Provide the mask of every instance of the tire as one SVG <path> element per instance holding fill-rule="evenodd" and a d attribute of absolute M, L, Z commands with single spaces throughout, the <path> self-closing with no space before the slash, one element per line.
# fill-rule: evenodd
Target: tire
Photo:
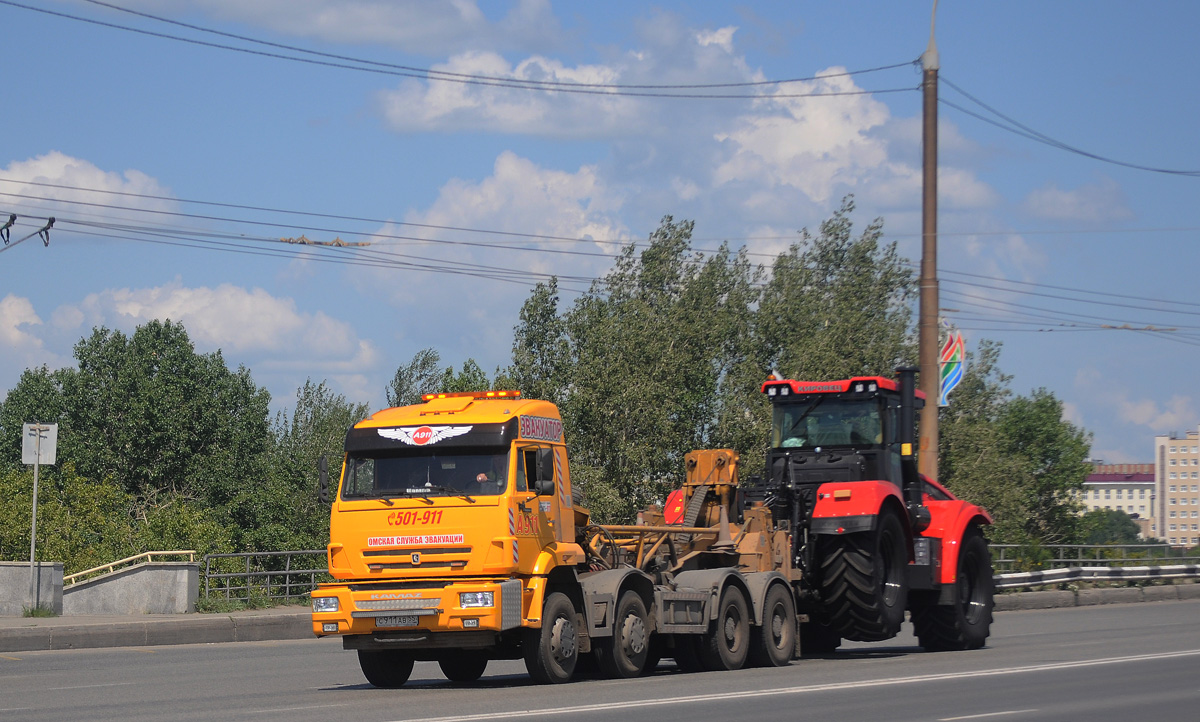
<path fill-rule="evenodd" d="M 489 661 L 487 656 L 483 652 L 475 650 L 459 650 L 442 657 L 439 661 L 440 668 L 448 680 L 461 683 L 467 683 L 476 681 L 483 675 Z"/>
<path fill-rule="evenodd" d="M 529 629 L 525 631 L 523 642 L 524 658 L 527 670 L 535 682 L 542 684 L 556 684 L 568 682 L 572 678 L 578 659 L 576 610 L 567 596 L 560 592 L 554 592 L 547 597 L 543 607 L 541 629 Z"/>
<path fill-rule="evenodd" d="M 678 668 L 684 672 L 699 672 L 704 671 L 705 667 L 700 658 L 699 651 L 700 637 L 693 635 L 676 634 L 674 638 L 672 655 Z"/>
<path fill-rule="evenodd" d="M 612 637 L 598 644 L 595 653 L 601 672 L 608 678 L 630 678 L 640 676 L 647 663 L 650 643 L 650 631 L 647 624 L 647 615 L 645 605 L 641 597 L 635 591 L 627 590 L 621 596 L 617 605 Z"/>
<path fill-rule="evenodd" d="M 410 654 L 393 650 L 357 650 L 361 670 L 369 683 L 375 687 L 384 688 L 399 688 L 405 684 L 411 675 L 414 664 L 414 659 Z"/>
<path fill-rule="evenodd" d="M 750 662 L 753 666 L 766 667 L 781 667 L 789 664 L 795 651 L 796 633 L 796 619 L 793 600 L 789 589 L 780 584 L 774 584 L 769 589 L 764 600 L 763 611 L 763 625 L 752 628 L 752 643 L 750 649 Z"/>
<path fill-rule="evenodd" d="M 895 513 L 886 510 L 879 515 L 875 531 L 834 536 L 824 534 L 817 545 L 820 568 L 820 593 L 831 628 L 842 638 L 858 641 L 881 641 L 897 635 L 903 622 L 907 598 L 907 537 L 903 524 Z"/>
<path fill-rule="evenodd" d="M 826 654 L 833 653 L 841 644 L 842 638 L 826 625 L 819 622 L 813 622 L 802 623 L 800 629 L 801 654 L 805 656 L 815 654 Z"/>
<path fill-rule="evenodd" d="M 725 588 L 720 597 L 717 616 L 712 625 L 709 632 L 701 637 L 698 646 L 699 658 L 705 669 L 712 671 L 741 669 L 745 664 L 750 646 L 750 629 L 747 603 L 745 597 L 737 587 L 730 585 Z"/>
<path fill-rule="evenodd" d="M 642 676 L 648 676 L 654 674 L 666 651 L 664 639 L 664 635 L 656 634 L 651 637 L 646 662 L 643 668 Z"/>
<path fill-rule="evenodd" d="M 915 632 L 922 647 L 930 651 L 941 651 L 977 649 L 983 646 L 990 633 L 994 601 L 993 573 L 988 545 L 977 527 L 970 527 L 964 536 L 959 552 L 955 603 L 948 605 L 931 604 L 914 607 L 912 617 Z"/>

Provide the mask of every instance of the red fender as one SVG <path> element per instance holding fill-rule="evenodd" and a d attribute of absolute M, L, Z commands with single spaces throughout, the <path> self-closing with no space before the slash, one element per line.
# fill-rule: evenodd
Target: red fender
<path fill-rule="evenodd" d="M 874 528 L 875 520 L 888 499 L 894 499 L 901 510 L 905 507 L 898 487 L 886 480 L 871 480 L 850 482 L 827 482 L 818 487 L 812 518 L 812 528 L 815 533 L 836 534 L 864 531 Z M 907 514 L 901 514 L 902 520 L 907 530 L 908 524 Z"/>
<path fill-rule="evenodd" d="M 954 498 L 939 485 L 933 482 L 938 489 L 946 493 L 951 498 L 946 500 L 935 499 L 926 494 L 924 502 L 931 514 L 931 522 L 929 527 L 921 533 L 922 537 L 942 539 L 939 578 L 941 584 L 952 584 L 957 582 L 957 565 L 960 546 L 967 527 L 971 524 L 988 525 L 992 524 L 992 518 L 982 507 Z"/>

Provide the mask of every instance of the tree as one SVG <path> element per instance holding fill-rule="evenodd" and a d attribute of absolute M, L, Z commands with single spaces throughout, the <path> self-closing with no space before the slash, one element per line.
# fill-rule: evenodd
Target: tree
<path fill-rule="evenodd" d="M 891 375 L 897 365 L 915 357 L 911 304 L 914 287 L 912 272 L 904 266 L 895 243 L 881 245 L 882 221 L 877 219 L 854 238 L 852 220 L 853 200 L 848 196 L 833 216 L 821 224 L 819 234 L 813 237 L 807 230 L 801 231 L 801 241 L 775 259 L 757 315 L 757 330 L 762 360 L 788 377 L 814 380 L 840 378 L 856 375 Z"/>
<path fill-rule="evenodd" d="M 65 417 L 66 403 L 62 387 L 63 372 L 52 372 L 45 366 L 23 371 L 17 383 L 8 393 L 0 406 L 0 469 L 7 468 L 17 469 L 21 468 L 22 428 L 25 423 L 62 423 Z"/>
<path fill-rule="evenodd" d="M 130 338 L 120 332 L 100 328 L 74 346 L 78 369 L 66 369 L 62 376 L 67 433 L 62 434 L 62 455 L 75 462 L 80 474 L 93 479 L 116 478 L 128 492 L 145 499 L 176 492 L 216 507 L 226 504 L 247 481 L 261 476 L 268 442 L 267 413 L 269 394 L 255 385 L 246 369 L 228 370 L 220 353 L 197 354 L 181 323 L 153 321 L 137 328 Z"/>
<path fill-rule="evenodd" d="M 1062 404 L 1050 392 L 1040 388 L 1027 397 L 1012 397 L 1008 385 L 1010 378 L 998 372 L 999 345 L 984 340 L 969 358 L 963 381 L 955 391 L 950 406 L 939 411 L 939 466 L 943 483 L 961 497 L 982 505 L 992 513 L 996 524 L 988 531 L 993 541 L 1045 544 L 1071 542 L 1076 538 L 1079 507 L 1075 497 L 1091 467 L 1086 462 L 1090 447 L 1089 435 L 1062 418 Z"/>
<path fill-rule="evenodd" d="M 295 406 L 289 415 L 285 410 L 277 414 L 272 425 L 267 475 L 257 483 L 244 486 L 231 504 L 230 516 L 240 530 L 240 548 L 247 551 L 268 551 L 284 549 L 314 549 L 323 547 L 328 539 L 329 507 L 318 502 L 318 460 L 323 455 L 328 458 L 332 484 L 336 487 L 346 430 L 370 414 L 367 404 L 348 402 L 343 395 L 332 392 L 323 381 L 318 384 L 309 379 L 297 390 Z"/>
<path fill-rule="evenodd" d="M 1138 525 L 1130 515 L 1123 510 L 1095 509 L 1084 514 L 1080 521 L 1080 543 L 1093 545 L 1106 544 L 1137 544 L 1140 539 L 1140 530 Z"/>
<path fill-rule="evenodd" d="M 526 398 L 544 399 L 557 404 L 564 399 L 572 377 L 571 351 L 563 319 L 559 315 L 559 299 L 557 278 L 553 278 L 547 283 L 539 283 L 520 309 L 519 322 L 515 329 L 512 351 L 512 363 L 506 373 L 514 388 L 520 390 Z"/>
<path fill-rule="evenodd" d="M 479 391 L 485 391 L 491 389 L 491 384 L 487 375 L 474 359 L 468 358 L 464 363 L 461 371 L 456 376 L 452 366 L 448 366 L 444 371 L 437 391 L 443 393 Z"/>
<path fill-rule="evenodd" d="M 440 357 L 437 351 L 430 347 L 417 352 L 409 364 L 400 366 L 386 389 L 386 400 L 390 407 L 404 406 L 420 403 L 422 395 L 438 391 L 444 372 L 440 365 Z"/>

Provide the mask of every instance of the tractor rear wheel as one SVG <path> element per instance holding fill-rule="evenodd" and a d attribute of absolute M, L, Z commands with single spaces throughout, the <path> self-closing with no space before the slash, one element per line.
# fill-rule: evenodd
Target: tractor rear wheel
<path fill-rule="evenodd" d="M 983 646 L 989 634 L 993 608 L 993 572 L 988 545 L 977 527 L 972 526 L 965 533 L 960 547 L 954 603 L 946 605 L 929 604 L 913 607 L 912 618 L 915 632 L 922 647 L 930 651 L 977 649 Z"/>
<path fill-rule="evenodd" d="M 841 535 L 823 535 L 819 538 L 817 551 L 820 568 L 820 592 L 831 629 L 842 638 L 858 641 L 878 641 L 893 638 L 900 630 L 907 601 L 906 569 L 908 560 L 907 537 L 901 520 L 893 511 L 882 511 L 879 516 L 874 531 Z"/>

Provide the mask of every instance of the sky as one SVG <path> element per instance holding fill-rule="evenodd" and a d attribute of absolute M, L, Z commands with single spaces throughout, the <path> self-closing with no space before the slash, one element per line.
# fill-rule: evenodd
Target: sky
<path fill-rule="evenodd" d="M 0 395 L 28 368 L 71 366 L 73 345 L 97 326 L 128 332 L 154 318 L 183 322 L 199 352 L 220 350 L 230 366 L 245 365 L 283 411 L 307 378 L 378 409 L 395 369 L 429 346 L 457 369 L 470 357 L 490 372 L 508 363 L 520 306 L 537 282 L 558 275 L 566 305 L 608 268 L 621 242 L 644 241 L 666 215 L 695 221 L 694 248 L 744 247 L 763 263 L 826 218 L 852 193 L 858 229 L 877 218 L 915 268 L 921 257 L 921 57 L 930 37 L 931 2 L 630 2 L 310 0 L 2 0 L 4 112 L 0 121 L 0 221 L 18 215 L 0 255 Z M 963 331 L 969 351 L 985 338 L 1002 343 L 1000 366 L 1017 394 L 1045 387 L 1063 401 L 1067 418 L 1093 434 L 1093 457 L 1109 463 L 1152 462 L 1153 435 L 1184 432 L 1200 423 L 1196 363 L 1200 341 L 1200 173 L 1199 4 L 1086 1 L 979 3 L 948 0 L 937 7 L 936 38 L 940 61 L 938 254 L 942 317 Z M 36 233 L 54 216 L 47 246 Z"/>

